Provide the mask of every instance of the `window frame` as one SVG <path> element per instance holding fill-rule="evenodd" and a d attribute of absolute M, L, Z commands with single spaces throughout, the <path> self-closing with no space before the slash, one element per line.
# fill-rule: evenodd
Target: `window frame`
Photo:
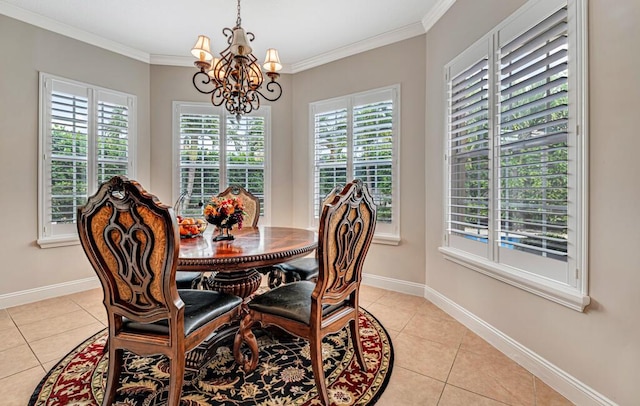
<path fill-rule="evenodd" d="M 97 144 L 99 125 L 98 121 L 99 103 L 117 99 L 125 99 L 127 106 L 128 157 L 127 164 L 127 176 L 135 179 L 137 167 L 136 153 L 137 149 L 137 96 L 130 94 L 54 75 L 44 72 L 39 72 L 39 100 L 38 129 L 39 147 L 38 172 L 38 235 L 37 244 L 42 248 L 49 248 L 76 245 L 80 243 L 76 228 L 70 226 L 68 231 L 55 233 L 47 211 L 50 206 L 46 203 L 50 198 L 49 183 L 46 182 L 50 174 L 51 166 L 51 152 L 49 148 L 49 143 L 52 123 L 50 119 L 53 82 L 58 82 L 63 86 L 82 88 L 87 91 L 87 150 L 93 153 L 87 153 L 87 196 L 91 196 L 98 190 L 97 175 L 97 167 L 99 162 Z"/>
<path fill-rule="evenodd" d="M 444 168 L 443 241 L 439 250 L 447 259 L 516 287 L 578 311 L 583 311 L 590 301 L 588 294 L 588 126 L 587 24 L 587 8 L 585 0 L 530 0 L 486 35 L 445 65 L 444 90 L 445 113 L 444 128 Z M 480 253 L 471 241 L 452 247 L 447 228 L 451 187 L 449 153 L 450 134 L 448 85 L 452 69 L 481 54 L 483 46 L 489 61 L 489 130 L 490 145 L 489 160 L 489 225 L 500 220 L 496 205 L 499 191 L 499 154 L 494 140 L 499 132 L 498 119 L 500 112 L 496 109 L 500 104 L 500 70 L 498 57 L 500 34 L 506 32 L 513 38 L 546 19 L 549 10 L 558 9 L 566 4 L 568 14 L 567 21 L 569 52 L 568 60 L 569 116 L 567 142 L 568 148 L 567 203 L 568 215 L 575 217 L 570 220 L 568 237 L 569 251 L 573 253 L 567 262 L 566 275 L 569 282 L 564 283 L 516 266 L 498 262 L 499 241 L 490 233 L 486 254 Z M 531 254 L 531 263 L 539 268 L 544 264 Z"/>
<path fill-rule="evenodd" d="M 227 125 L 227 118 L 232 115 L 223 108 L 214 106 L 210 103 L 200 102 L 172 101 L 172 158 L 172 201 L 176 202 L 181 193 L 180 186 L 180 116 L 184 108 L 188 109 L 191 108 L 195 111 L 208 111 L 207 114 L 220 115 L 220 145 L 226 145 Z M 261 204 L 263 214 L 260 218 L 258 224 L 263 225 L 270 225 L 271 219 L 271 137 L 271 106 L 262 106 L 258 109 L 242 116 L 255 116 L 264 118 L 264 144 L 265 148 L 264 155 L 264 198 Z M 220 189 L 218 193 L 222 192 L 229 186 L 227 183 L 227 169 L 226 152 L 222 150 L 220 155 L 219 180 Z"/>
<path fill-rule="evenodd" d="M 400 218 L 400 208 L 401 200 L 399 175 L 400 171 L 400 158 L 399 160 L 401 136 L 400 120 L 401 114 L 401 87 L 399 83 L 393 85 L 309 103 L 309 149 L 308 153 L 310 165 L 309 192 L 310 197 L 308 223 L 310 229 L 318 229 L 318 216 L 315 205 L 315 170 L 316 166 L 315 157 L 315 116 L 336 107 L 343 106 L 347 111 L 347 140 L 348 144 L 347 159 L 347 171 L 352 170 L 351 175 L 347 175 L 347 181 L 353 178 L 354 161 L 353 156 L 353 115 L 356 100 L 372 100 L 368 102 L 373 104 L 375 100 L 384 101 L 384 93 L 390 93 L 393 106 L 392 121 L 392 157 L 391 161 L 392 175 L 392 199 L 393 203 L 391 212 L 392 222 L 387 224 L 378 222 L 372 243 L 394 245 L 399 245 L 401 239 Z"/>

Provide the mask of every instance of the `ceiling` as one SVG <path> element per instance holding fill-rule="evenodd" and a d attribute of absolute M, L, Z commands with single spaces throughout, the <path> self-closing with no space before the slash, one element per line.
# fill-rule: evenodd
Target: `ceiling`
<path fill-rule="evenodd" d="M 257 58 L 262 62 L 267 48 L 277 48 L 286 72 L 293 73 L 363 51 L 422 34 L 428 30 L 456 0 L 243 0 L 241 4 L 242 27 L 256 35 L 252 45 Z M 213 52 L 219 53 L 226 42 L 221 29 L 236 25 L 236 0 L 105 0 L 99 1 L 77 0 L 0 0 L 0 13 L 55 32 L 65 35 L 153 64 L 192 66 L 190 51 L 199 33 L 211 37 Z"/>

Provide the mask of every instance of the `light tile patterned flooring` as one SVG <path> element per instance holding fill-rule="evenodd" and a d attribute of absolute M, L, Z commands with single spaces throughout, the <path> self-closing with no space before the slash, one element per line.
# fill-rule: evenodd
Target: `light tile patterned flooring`
<path fill-rule="evenodd" d="M 480 405 L 484 406 L 511 405 L 572 405 L 569 401 L 434 305 L 422 298 L 371 287 L 362 286 L 360 299 L 361 305 L 381 321 L 390 334 L 395 352 L 395 361 L 389 385 L 378 402 L 379 406 Z M 49 369 L 78 344 L 92 334 L 104 328 L 107 322 L 102 303 L 102 292 L 96 289 L 7 309 L 0 309 L 0 403 L 4 406 L 24 406 L 38 383 Z"/>

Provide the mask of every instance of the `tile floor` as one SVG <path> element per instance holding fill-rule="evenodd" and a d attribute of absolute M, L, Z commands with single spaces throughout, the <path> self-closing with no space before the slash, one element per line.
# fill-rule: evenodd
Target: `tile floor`
<path fill-rule="evenodd" d="M 360 304 L 381 321 L 390 334 L 395 352 L 395 362 L 389 385 L 378 402 L 378 406 L 479 405 L 487 406 L 502 405 L 572 405 L 566 399 L 431 303 L 422 298 L 371 287 L 362 286 Z M 49 369 L 79 343 L 92 334 L 104 328 L 107 322 L 103 308 L 101 291 L 97 289 L 0 310 L 0 403 L 4 406 L 24 406 L 38 383 Z"/>

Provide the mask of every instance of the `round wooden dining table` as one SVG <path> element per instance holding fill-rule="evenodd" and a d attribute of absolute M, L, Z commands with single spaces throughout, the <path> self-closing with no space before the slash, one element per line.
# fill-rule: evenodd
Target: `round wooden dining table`
<path fill-rule="evenodd" d="M 178 264 L 178 271 L 214 272 L 214 276 L 208 279 L 207 284 L 209 289 L 230 293 L 247 299 L 259 288 L 262 277 L 256 268 L 267 268 L 273 265 L 298 257 L 306 255 L 317 247 L 317 232 L 304 229 L 283 227 L 259 226 L 257 227 L 245 227 L 231 232 L 235 240 L 225 241 L 213 241 L 213 232 L 207 230 L 202 236 L 194 238 L 181 240 Z M 215 228 L 209 227 L 211 231 Z"/>

